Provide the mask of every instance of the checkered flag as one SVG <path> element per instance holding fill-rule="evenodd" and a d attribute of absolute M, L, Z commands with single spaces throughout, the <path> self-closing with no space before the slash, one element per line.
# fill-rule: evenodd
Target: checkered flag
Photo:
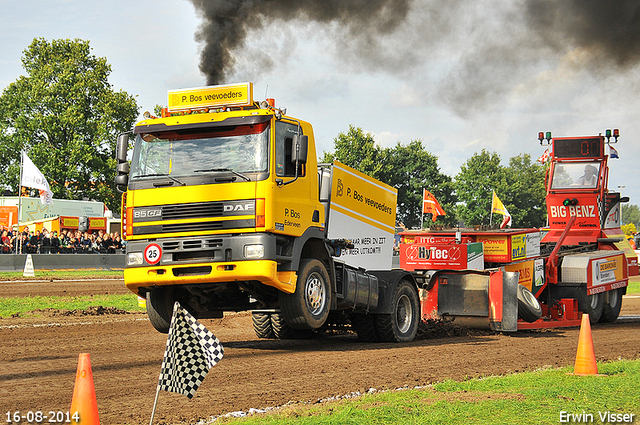
<path fill-rule="evenodd" d="M 191 399 L 211 368 L 223 358 L 223 347 L 218 339 L 177 302 L 175 302 L 172 318 L 158 384 L 158 390 L 173 392 L 185 395 Z"/>

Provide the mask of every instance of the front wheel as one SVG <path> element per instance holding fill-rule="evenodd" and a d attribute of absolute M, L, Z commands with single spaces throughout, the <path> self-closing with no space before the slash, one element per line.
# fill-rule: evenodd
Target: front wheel
<path fill-rule="evenodd" d="M 168 333 L 170 328 L 171 319 L 173 314 L 174 301 L 175 301 L 173 288 L 166 287 L 150 289 L 147 293 L 146 307 L 148 317 L 151 323 L 156 330 L 161 333 Z"/>
<path fill-rule="evenodd" d="M 617 319 L 620 313 L 622 303 L 622 299 L 624 292 L 624 288 L 620 288 L 607 292 L 608 300 L 604 302 L 602 313 L 600 318 L 600 322 L 615 322 Z"/>
<path fill-rule="evenodd" d="M 327 271 L 324 265 L 321 261 L 314 259 L 306 259 L 301 261 L 295 292 L 291 294 L 280 292 L 279 297 L 281 312 L 286 322 L 291 328 L 298 329 L 319 329 L 326 321 L 328 317 L 331 301 L 331 290 L 329 278 Z"/>
<path fill-rule="evenodd" d="M 376 329 L 379 339 L 384 342 L 408 342 L 413 340 L 416 336 L 420 319 L 420 307 L 418 295 L 415 286 L 410 282 L 406 280 L 402 280 L 396 289 L 392 300 L 393 314 L 381 314 L 375 315 L 375 321 Z"/>

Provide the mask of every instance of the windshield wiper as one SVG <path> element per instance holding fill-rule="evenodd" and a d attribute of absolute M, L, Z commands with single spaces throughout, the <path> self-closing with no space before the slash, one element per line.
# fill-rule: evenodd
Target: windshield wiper
<path fill-rule="evenodd" d="M 214 168 L 212 169 L 208 169 L 196 170 L 193 172 L 230 172 L 246 180 L 247 181 L 251 181 L 251 179 L 245 175 L 228 168 Z"/>
<path fill-rule="evenodd" d="M 148 174 L 136 176 L 137 177 L 156 177 L 160 176 L 162 177 L 166 177 L 181 185 L 181 186 L 185 186 L 187 184 L 170 175 L 165 173 L 155 173 L 153 174 Z"/>

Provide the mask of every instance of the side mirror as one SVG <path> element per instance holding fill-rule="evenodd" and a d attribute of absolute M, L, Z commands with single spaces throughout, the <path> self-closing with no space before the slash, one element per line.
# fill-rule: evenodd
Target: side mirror
<path fill-rule="evenodd" d="M 306 164 L 307 160 L 308 142 L 308 135 L 294 135 L 292 142 L 292 149 L 291 162 L 294 163 Z"/>
<path fill-rule="evenodd" d="M 115 182 L 116 186 L 124 186 L 126 187 L 128 183 L 128 175 L 126 174 L 120 174 L 115 176 Z"/>
<path fill-rule="evenodd" d="M 127 160 L 127 155 L 129 140 L 129 135 L 125 133 L 119 135 L 117 139 L 116 150 L 116 158 L 119 163 L 126 162 Z"/>
<path fill-rule="evenodd" d="M 117 165 L 117 170 L 118 174 L 129 174 L 130 170 L 130 166 L 128 162 L 122 162 Z"/>

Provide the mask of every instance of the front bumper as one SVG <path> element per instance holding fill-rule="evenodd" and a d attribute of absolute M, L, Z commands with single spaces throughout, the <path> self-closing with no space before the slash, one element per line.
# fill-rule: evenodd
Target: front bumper
<path fill-rule="evenodd" d="M 143 287 L 174 285 L 209 284 L 246 281 L 256 281 L 276 288 L 287 293 L 295 292 L 296 274 L 293 272 L 278 272 L 276 257 L 276 241 L 274 236 L 269 234 L 249 234 L 245 235 L 226 235 L 202 238 L 169 238 L 152 241 L 130 241 L 127 245 L 127 266 L 124 272 L 125 285 L 137 295 Z M 260 258 L 247 258 L 247 246 L 261 245 L 264 251 Z M 151 264 L 147 252 L 152 245 L 159 251 L 159 261 L 155 264 Z"/>

